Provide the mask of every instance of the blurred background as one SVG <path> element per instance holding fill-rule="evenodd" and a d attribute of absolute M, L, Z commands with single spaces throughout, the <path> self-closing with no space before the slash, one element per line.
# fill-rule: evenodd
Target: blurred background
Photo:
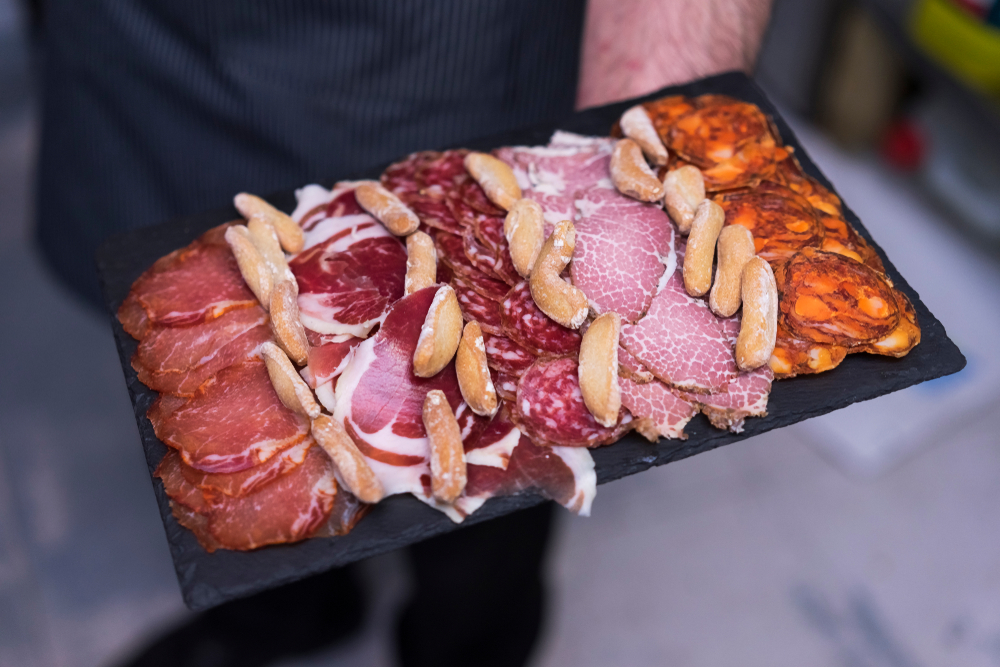
<path fill-rule="evenodd" d="M 1000 3 L 991 0 L 776 0 L 755 78 L 782 110 L 805 147 L 965 353 L 969 366 L 961 373 L 602 487 L 590 519 L 560 514 L 557 541 L 549 557 L 552 604 L 536 665 L 722 665 L 893 667 L 1000 665 L 1000 540 L 996 525 L 1000 500 L 1000 357 L 995 350 L 1000 314 Z M 51 276 L 32 243 L 33 176 L 39 108 L 34 75 L 45 57 L 37 37 L 45 29 L 42 4 L 0 0 L 0 599 L 0 666 L 111 666 L 186 617 L 105 313 L 90 311 Z M 344 645 L 293 665 L 392 665 L 391 620 L 408 584 L 405 561 L 390 553 L 363 566 L 375 604 L 362 633 Z"/>

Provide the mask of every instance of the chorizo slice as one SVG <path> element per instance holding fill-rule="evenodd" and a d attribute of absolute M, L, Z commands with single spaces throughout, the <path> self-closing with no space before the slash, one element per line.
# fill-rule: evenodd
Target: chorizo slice
<path fill-rule="evenodd" d="M 714 199 L 725 211 L 727 225 L 738 224 L 748 228 L 753 235 L 756 252 L 761 257 L 770 262 L 786 259 L 804 247 L 821 247 L 825 233 L 824 227 L 807 201 L 800 195 L 784 186 L 767 181 L 755 188 L 717 194 Z"/>

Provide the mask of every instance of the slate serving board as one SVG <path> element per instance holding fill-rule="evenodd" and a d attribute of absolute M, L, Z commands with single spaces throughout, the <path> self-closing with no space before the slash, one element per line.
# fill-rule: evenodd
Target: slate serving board
<path fill-rule="evenodd" d="M 966 362 L 961 352 L 874 241 L 853 212 L 845 206 L 845 216 L 881 255 L 890 278 L 912 300 L 922 329 L 922 341 L 907 357 L 896 359 L 865 354 L 850 355 L 835 371 L 774 383 L 766 418 L 749 418 L 742 434 L 716 430 L 701 414 L 688 424 L 688 440 L 663 440 L 653 445 L 633 433 L 611 446 L 592 450 L 599 484 L 659 466 L 961 370 Z M 396 496 L 381 502 L 348 536 L 307 540 L 302 543 L 269 547 L 246 553 L 223 551 L 207 554 L 191 534 L 174 520 L 161 481 L 152 479 L 184 600 L 191 609 L 203 609 L 462 527 L 413 498 Z M 129 362 L 138 344 L 126 333 L 114 315 L 137 277 L 159 257 L 187 244 L 206 229 L 238 217 L 233 208 L 203 213 L 109 238 L 97 253 L 97 266 L 151 476 L 166 450 L 144 415 L 157 395 L 140 383 Z M 465 146 L 485 151 L 503 145 L 544 145 L 555 128 L 586 134 L 606 135 L 623 111 L 634 103 L 672 94 L 722 93 L 754 103 L 773 117 L 785 143 L 792 146 L 805 171 L 832 189 L 761 90 L 742 73 L 727 73 L 681 86 L 667 88 L 646 97 L 579 112 L 561 122 L 490 137 Z M 493 498 L 462 525 L 470 525 L 543 502 L 538 495 Z M 276 205 L 290 213 L 296 203 L 293 191 L 268 197 Z M 341 174 L 341 178 L 378 177 L 381 169 L 364 174 Z"/>

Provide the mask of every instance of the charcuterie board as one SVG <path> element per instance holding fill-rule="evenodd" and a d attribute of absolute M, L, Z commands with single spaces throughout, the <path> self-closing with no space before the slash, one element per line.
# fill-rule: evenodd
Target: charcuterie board
<path fill-rule="evenodd" d="M 922 341 L 909 355 L 899 359 L 867 355 L 851 355 L 836 371 L 775 382 L 766 417 L 747 421 L 744 432 L 737 434 L 712 428 L 702 415 L 687 425 L 687 440 L 661 440 L 654 445 L 633 434 L 612 445 L 592 450 L 599 484 L 687 457 L 961 370 L 966 361 L 947 333 L 881 251 L 852 211 L 845 206 L 845 216 L 882 256 L 888 277 L 912 300 L 923 334 Z M 176 523 L 160 480 L 152 479 L 185 602 L 193 609 L 202 609 L 470 525 L 542 502 L 541 496 L 527 495 L 494 498 L 462 524 L 455 524 L 444 515 L 410 497 L 394 496 L 380 503 L 350 534 L 340 537 L 311 539 L 295 544 L 269 547 L 250 552 L 219 551 L 209 554 L 197 542 L 193 534 Z M 137 277 L 158 258 L 186 244 L 207 229 L 237 217 L 234 209 L 221 209 L 110 237 L 98 252 L 97 263 L 107 305 L 114 315 Z M 815 167 L 777 111 L 753 82 L 741 73 L 730 73 L 659 91 L 644 100 L 675 94 L 694 96 L 706 93 L 721 93 L 756 104 L 773 119 L 784 143 L 792 147 L 804 170 L 829 188 L 829 183 Z M 640 99 L 576 113 L 560 122 L 465 143 L 470 149 L 487 150 L 503 145 L 544 144 L 555 129 L 605 136 L 623 111 Z M 157 438 L 145 414 L 157 395 L 140 382 L 130 362 L 138 344 L 112 315 L 112 325 L 151 475 L 167 450 Z M 294 192 L 284 192 L 268 198 L 271 202 L 289 212 L 295 205 Z M 365 173 L 336 174 L 327 184 L 346 178 L 378 177 L 381 168 Z"/>

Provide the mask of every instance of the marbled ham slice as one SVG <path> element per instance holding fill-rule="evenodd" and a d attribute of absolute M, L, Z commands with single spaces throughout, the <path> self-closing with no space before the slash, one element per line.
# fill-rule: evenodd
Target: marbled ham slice
<path fill-rule="evenodd" d="M 637 384 L 645 384 L 653 381 L 655 378 L 643 364 L 624 348 L 619 345 L 618 350 L 619 376 L 630 379 Z"/>
<path fill-rule="evenodd" d="M 158 438 L 168 445 L 178 450 L 185 463 L 202 471 L 226 473 L 242 471 L 264 462 L 276 454 L 302 441 L 309 432 L 308 420 L 287 409 L 277 397 L 263 361 L 253 360 L 225 368 L 199 388 L 193 397 L 188 399 L 162 394 L 150 409 L 147 415 Z"/>
<path fill-rule="evenodd" d="M 651 440 L 661 437 L 686 439 L 684 432 L 685 425 L 699 412 L 696 407 L 683 399 L 671 388 L 656 379 L 642 385 L 622 376 L 619 380 L 622 404 L 636 420 L 635 429 Z"/>
<path fill-rule="evenodd" d="M 298 304 L 302 323 L 311 330 L 326 334 L 349 334 L 363 338 L 377 324 L 381 322 L 392 303 L 403 295 L 406 266 L 406 252 L 402 244 L 371 216 L 352 212 L 346 215 L 316 219 L 312 212 L 324 203 L 318 185 L 299 190 L 300 196 L 313 198 L 317 201 L 300 202 L 300 209 L 315 204 L 302 214 L 314 216 L 309 221 L 310 228 L 305 234 L 305 249 L 290 260 L 289 265 L 298 282 L 299 290 Z M 343 201 L 343 211 L 353 211 L 349 199 L 353 199 L 353 191 L 343 192 L 339 190 L 326 191 L 327 202 Z"/>
<path fill-rule="evenodd" d="M 501 317 L 503 334 L 536 356 L 547 357 L 577 354 L 581 341 L 580 333 L 562 326 L 551 319 L 538 308 L 533 299 L 528 282 L 521 282 L 510 290 L 507 296 L 501 304 Z"/>
<path fill-rule="evenodd" d="M 580 216 L 576 223 L 576 246 L 571 267 L 572 283 L 586 294 L 594 313 L 617 312 L 624 322 L 635 323 L 645 314 L 664 277 L 672 275 L 676 266 L 673 226 L 661 206 L 642 203 L 620 194 L 614 189 L 593 187 L 574 202 Z"/>
<path fill-rule="evenodd" d="M 158 392 L 189 396 L 214 374 L 231 365 L 249 358 L 255 354 L 260 345 L 272 338 L 266 313 L 258 306 L 229 311 L 215 319 L 186 327 L 168 327 L 154 324 L 140 343 L 132 360 L 132 365 L 142 383 Z"/>
<path fill-rule="evenodd" d="M 485 297 L 474 291 L 470 284 L 461 278 L 456 276 L 452 281 L 451 285 L 455 291 L 464 319 L 469 322 L 478 321 L 484 333 L 496 335 L 501 335 L 502 331 L 500 306 L 498 302 Z"/>
<path fill-rule="evenodd" d="M 208 473 L 182 464 L 181 467 L 185 480 L 199 489 L 208 501 L 218 500 L 220 496 L 240 497 L 254 492 L 266 484 L 291 471 L 303 462 L 315 442 L 311 437 L 307 437 L 300 443 L 284 450 L 263 463 L 243 471 L 232 473 Z"/>
<path fill-rule="evenodd" d="M 512 453 L 520 440 L 522 434 L 510 421 L 503 411 L 494 416 L 477 437 L 465 439 L 465 452 L 467 465 L 483 466 L 507 469 Z"/>
<path fill-rule="evenodd" d="M 484 341 L 488 365 L 498 371 L 515 376 L 520 376 L 537 359 L 534 355 L 505 336 L 484 334 Z"/>
<path fill-rule="evenodd" d="M 570 357 L 537 361 L 521 377 L 518 384 L 516 402 L 511 415 L 512 422 L 535 443 L 548 446 L 595 447 L 613 442 L 630 428 L 631 417 L 622 409 L 617 426 L 608 428 L 598 424 L 585 405 L 579 384 L 577 359 Z"/>

